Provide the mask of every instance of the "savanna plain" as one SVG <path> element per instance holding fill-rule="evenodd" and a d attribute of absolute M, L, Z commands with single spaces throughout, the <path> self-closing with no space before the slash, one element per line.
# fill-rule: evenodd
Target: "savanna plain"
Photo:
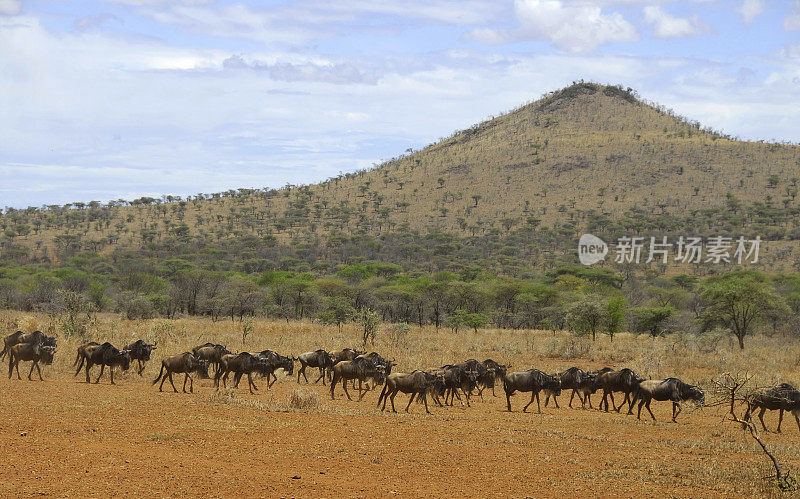
<path fill-rule="evenodd" d="M 552 402 L 538 414 L 535 401 L 526 414 L 521 411 L 530 394 L 512 396 L 513 413 L 507 413 L 502 385 L 473 398 L 471 406 L 432 407 L 430 416 L 415 402 L 405 414 L 406 395 L 397 395 L 397 415 L 377 408 L 380 386 L 359 402 L 347 400 L 339 385 L 332 401 L 328 385 L 307 382 L 279 371 L 278 380 L 270 389 L 263 379 L 256 379 L 259 390 L 251 395 L 246 387 L 215 389 L 212 380 L 195 379 L 194 394 L 173 393 L 168 381 L 161 393 L 153 384 L 164 356 L 180 353 L 207 341 L 225 344 L 231 351 L 259 351 L 268 348 L 289 356 L 321 348 L 361 347 L 357 326 L 329 327 L 310 322 L 256 320 L 244 339 L 242 322 L 195 319 L 129 321 L 110 314 L 99 314 L 88 328 L 88 338 L 59 336 L 54 364 L 43 368 L 44 382 L 26 380 L 29 363 L 21 364 L 22 381 L 4 376 L 0 383 L 0 496 L 99 496 L 107 494 L 177 496 L 501 496 L 524 497 L 581 496 L 750 496 L 774 493 L 771 463 L 753 439 L 726 416 L 727 407 L 715 404 L 714 379 L 724 373 L 750 374 L 752 387 L 786 381 L 796 385 L 800 340 L 784 336 L 754 336 L 743 353 L 728 336 L 669 335 L 657 338 L 624 333 L 595 340 L 560 331 L 492 329 L 451 331 L 445 328 L 382 328 L 368 348 L 396 360 L 398 373 L 477 358 L 510 363 L 514 372 L 535 368 L 551 373 L 576 365 L 585 369 L 630 367 L 645 378 L 677 377 L 706 389 L 706 408 L 686 407 L 675 423 L 670 422 L 671 404 L 655 401 L 652 407 L 657 420 L 597 410 L 601 394 L 592 396 L 593 409 L 568 408 L 569 391 L 562 392 L 557 409 Z M 98 384 L 86 384 L 84 375 L 73 376 L 76 349 L 84 340 L 109 341 L 120 347 L 138 338 L 159 343 L 141 378 L 133 369 L 115 374 L 116 385 L 111 386 L 106 373 Z M 782 434 L 761 432 L 764 442 L 791 474 L 800 469 L 800 432 L 790 413 L 783 419 Z M 3 331 L 55 331 L 57 326 L 49 316 L 9 311 L 0 315 Z M 764 419 L 774 432 L 778 415 L 769 411 Z M 184 377 L 174 376 L 179 392 Z"/>

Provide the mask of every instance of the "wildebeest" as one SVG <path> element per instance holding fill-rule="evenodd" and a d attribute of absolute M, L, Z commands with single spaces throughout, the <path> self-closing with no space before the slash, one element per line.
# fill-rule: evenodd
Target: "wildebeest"
<path fill-rule="evenodd" d="M 361 353 L 352 360 L 363 358 L 367 359 L 377 366 L 383 366 L 385 377 L 391 374 L 392 367 L 395 365 L 394 360 L 390 360 L 385 358 L 376 352 Z M 373 387 L 367 386 L 367 390 L 374 389 L 377 385 L 382 383 L 382 381 L 379 383 L 373 383 Z M 359 385 L 358 389 L 361 390 L 363 381 L 359 380 Z M 355 378 L 353 381 L 353 387 L 355 390 Z"/>
<path fill-rule="evenodd" d="M 610 397 L 612 406 L 616 412 L 619 412 L 626 402 L 629 402 L 629 409 L 627 414 L 632 414 L 633 403 L 632 396 L 638 388 L 640 382 L 645 380 L 638 376 L 630 369 L 626 368 L 616 371 L 609 368 L 605 368 L 598 373 L 597 382 L 603 390 L 603 397 L 600 404 L 600 409 L 605 403 L 605 413 L 609 410 L 608 398 Z M 625 394 L 624 399 L 618 407 L 615 404 L 613 392 L 621 392 Z"/>
<path fill-rule="evenodd" d="M 650 409 L 650 404 L 652 400 L 663 401 L 672 401 L 673 408 L 672 421 L 676 423 L 676 417 L 681 411 L 681 402 L 687 400 L 693 400 L 702 404 L 704 401 L 704 393 L 699 387 L 687 384 L 676 378 L 669 378 L 662 380 L 644 380 L 640 382 L 633 398 L 631 405 L 635 403 L 637 399 L 641 399 L 638 408 L 637 419 L 640 419 L 643 404 L 650 414 L 653 420 L 657 420 Z"/>
<path fill-rule="evenodd" d="M 206 343 L 195 347 L 191 349 L 192 354 L 199 358 L 199 359 L 208 361 L 209 367 L 213 366 L 215 371 L 215 376 L 218 371 L 219 373 L 221 359 L 223 355 L 230 354 L 232 353 L 223 345 L 208 342 Z"/>
<path fill-rule="evenodd" d="M 494 388 L 495 380 L 495 372 L 493 368 L 488 368 L 482 363 L 474 359 L 470 359 L 466 361 L 455 365 L 474 375 L 476 387 L 481 398 L 483 400 L 482 391 L 487 388 Z M 471 392 L 469 394 L 471 397 Z"/>
<path fill-rule="evenodd" d="M 128 350 L 130 354 L 131 360 L 136 360 L 138 364 L 137 372 L 141 377 L 145 366 L 146 362 L 150 360 L 152 350 L 157 349 L 157 342 L 153 344 L 147 343 L 141 339 L 140 339 L 124 347 L 124 350 Z"/>
<path fill-rule="evenodd" d="M 115 384 L 113 377 L 113 370 L 115 366 L 121 367 L 123 371 L 129 369 L 130 365 L 130 356 L 127 350 L 121 351 L 108 342 L 106 342 L 101 345 L 91 344 L 84 344 L 79 347 L 80 364 L 77 368 L 75 375 L 78 375 L 85 362 L 86 382 L 90 383 L 89 371 L 93 365 L 101 365 L 101 370 L 95 383 L 99 383 L 106 366 L 110 367 L 110 380 L 111 384 Z"/>
<path fill-rule="evenodd" d="M 27 334 L 22 331 L 18 331 L 4 338 L 4 347 L 0 355 L 0 360 L 7 354 L 12 346 L 22 343 L 37 343 L 44 346 L 50 346 L 55 348 L 57 345 L 57 341 L 55 336 L 49 336 L 38 330 L 37 330 L 32 333 Z"/>
<path fill-rule="evenodd" d="M 386 377 L 385 372 L 385 366 L 375 364 L 366 357 L 361 356 L 352 361 L 343 361 L 338 363 L 331 368 L 333 374 L 330 386 L 331 398 L 335 399 L 335 386 L 341 380 L 345 394 L 349 400 L 352 400 L 347 389 L 347 381 L 357 379 L 361 382 L 371 379 L 377 384 L 383 383 Z M 358 401 L 362 399 L 367 390 L 363 390 L 359 389 L 360 395 Z"/>
<path fill-rule="evenodd" d="M 344 349 L 329 352 L 333 359 L 333 364 L 346 360 L 350 361 L 354 360 L 357 356 L 366 354 L 366 351 L 360 351 L 356 349 L 348 348 L 342 348 Z"/>
<path fill-rule="evenodd" d="M 176 394 L 177 390 L 173 382 L 172 373 L 185 373 L 183 388 L 183 393 L 186 393 L 185 387 L 187 380 L 190 380 L 190 392 L 193 392 L 193 379 L 189 373 L 198 373 L 202 379 L 208 379 L 208 361 L 200 359 L 195 356 L 190 352 L 185 353 L 168 357 L 162 360 L 162 364 L 159 376 L 151 383 L 154 385 L 161 379 L 159 391 L 163 391 L 163 387 L 164 381 L 169 380 Z"/>
<path fill-rule="evenodd" d="M 305 372 L 307 367 L 315 367 L 320 369 L 320 375 L 314 383 L 318 383 L 321 378 L 325 386 L 325 375 L 326 369 L 330 369 L 333 365 L 333 358 L 330 353 L 322 349 L 316 350 L 317 351 L 302 353 L 296 358 L 300 362 L 301 366 L 298 370 L 297 382 L 300 383 L 300 375 L 302 374 L 308 384 L 309 382 Z"/>
<path fill-rule="evenodd" d="M 238 354 L 226 354 L 222 356 L 219 369 L 215 376 L 215 386 L 218 387 L 220 378 L 223 382 L 223 386 L 226 386 L 226 382 L 228 375 L 232 372 L 234 373 L 233 386 L 237 388 L 241 378 L 246 373 L 248 380 L 248 387 L 251 394 L 258 389 L 252 378 L 253 373 L 261 374 L 267 376 L 272 369 L 272 367 L 267 360 L 259 357 L 247 352 L 242 352 Z"/>
<path fill-rule="evenodd" d="M 779 410 L 779 420 L 777 430 L 779 433 L 784 411 L 790 411 L 794 416 L 800 428 L 800 392 L 788 383 L 783 383 L 773 387 L 759 391 L 747 397 L 748 408 L 745 415 L 744 419 L 749 420 L 752 414 L 755 409 L 760 409 L 758 416 L 764 430 L 768 431 L 764 423 L 763 416 L 767 410 Z"/>
<path fill-rule="evenodd" d="M 267 360 L 274 368 L 269 375 L 273 378 L 271 382 L 268 375 L 268 387 L 271 387 L 274 382 L 277 381 L 277 377 L 274 372 L 276 369 L 283 369 L 290 377 L 293 373 L 295 358 L 283 356 L 271 350 L 264 350 L 258 354 L 258 356 Z"/>
<path fill-rule="evenodd" d="M 538 411 L 541 414 L 539 395 L 540 390 L 549 390 L 557 396 L 561 393 L 561 383 L 557 375 L 549 375 L 536 369 L 531 369 L 530 371 L 507 373 L 503 380 L 503 384 L 507 399 L 507 410 L 511 412 L 510 396 L 516 391 L 525 392 L 532 392 L 531 400 L 523 409 L 524 413 L 536 398 Z"/>
<path fill-rule="evenodd" d="M 443 395 L 445 390 L 444 379 L 442 375 L 436 375 L 415 369 L 412 373 L 397 373 L 387 376 L 385 384 L 378 401 L 378 406 L 383 402 L 382 412 L 386 409 L 386 400 L 391 399 L 392 412 L 397 412 L 394 405 L 394 399 L 398 392 L 402 392 L 411 395 L 405 411 L 408 412 L 411 403 L 416 396 L 418 401 L 421 396 L 425 406 L 426 413 L 430 414 L 427 402 L 427 394 L 430 392 Z"/>
<path fill-rule="evenodd" d="M 577 367 L 572 367 L 558 374 L 561 384 L 561 390 L 572 390 L 568 407 L 572 408 L 572 404 L 575 394 L 577 393 L 582 404 L 582 408 L 585 408 L 585 404 L 588 399 L 590 407 L 592 409 L 590 395 L 597 391 L 599 387 L 596 373 L 588 373 Z M 545 406 L 547 407 L 550 397 L 552 397 L 557 408 L 559 407 L 557 397 L 551 391 L 545 390 L 546 395 Z"/>
<path fill-rule="evenodd" d="M 43 381 L 41 370 L 39 366 L 40 361 L 47 365 L 52 364 L 56 347 L 50 346 L 45 346 L 37 342 L 19 343 L 10 347 L 8 352 L 9 358 L 9 380 L 15 367 L 19 379 L 20 379 L 19 366 L 20 361 L 32 361 L 31 368 L 27 380 L 31 380 L 33 369 L 36 368 L 41 381 Z"/>
<path fill-rule="evenodd" d="M 453 405 L 456 397 L 464 405 L 457 390 L 461 390 L 465 397 L 467 406 L 470 407 L 470 393 L 477 387 L 476 372 L 468 370 L 461 366 L 457 365 L 444 365 L 433 374 L 442 374 L 446 388 L 445 397 L 445 405 Z M 438 404 L 442 404 L 435 395 L 433 400 Z"/>
<path fill-rule="evenodd" d="M 488 369 L 493 369 L 495 377 L 495 383 L 491 387 L 493 396 L 496 396 L 494 388 L 498 381 L 502 381 L 503 377 L 507 374 L 507 370 L 512 366 L 504 364 L 500 364 L 492 359 L 485 359 L 482 364 Z"/>
<path fill-rule="evenodd" d="M 85 351 L 88 347 L 101 345 L 98 342 L 90 341 L 80 345 L 77 349 L 76 358 L 73 364 L 73 367 L 77 366 L 80 360 L 82 367 L 83 363 L 83 359 L 85 358 Z M 80 372 L 81 366 L 76 370 L 75 377 Z"/>

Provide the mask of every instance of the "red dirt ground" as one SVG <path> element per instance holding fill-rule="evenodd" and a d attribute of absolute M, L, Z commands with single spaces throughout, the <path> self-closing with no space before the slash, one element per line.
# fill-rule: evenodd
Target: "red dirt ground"
<path fill-rule="evenodd" d="M 105 375 L 99 386 L 47 369 L 45 382 L 0 380 L 0 495 L 100 496 L 109 494 L 174 496 L 371 497 L 390 495 L 411 496 L 512 496 L 516 497 L 591 496 L 714 496 L 762 493 L 765 489 L 760 477 L 768 473 L 765 458 L 742 432 L 722 421 L 722 413 L 709 409 L 681 414 L 678 424 L 668 423 L 670 404 L 654 402 L 653 409 L 660 422 L 639 421 L 633 416 L 565 408 L 568 398 L 561 395 L 561 408 L 547 407 L 542 415 L 519 412 L 529 398 L 521 393 L 512 398 L 513 414 L 505 412 L 504 398 L 488 395 L 485 402 L 475 401 L 472 408 L 431 408 L 434 414 L 425 416 L 423 407 L 412 404 L 412 414 L 381 413 L 375 406 L 379 392 L 370 392 L 363 402 L 347 401 L 338 387 L 336 401 L 331 401 L 325 386 L 309 385 L 320 396 L 321 406 L 310 411 L 271 411 L 267 408 L 282 406 L 297 383 L 283 377 L 268 391 L 263 380 L 256 381 L 261 390 L 252 396 L 240 387 L 232 399 L 211 400 L 214 390 L 209 380 L 195 385 L 195 394 L 160 392 L 146 380 L 154 376 L 152 363 L 144 380 L 130 373 L 118 377 L 116 386 L 110 386 Z M 797 469 L 800 437 L 791 415 L 784 422 L 784 435 L 767 434 L 766 440 L 784 454 L 785 463 Z M 398 394 L 398 411 L 402 411 L 408 396 Z M 767 420 L 773 429 L 778 416 L 771 414 Z"/>

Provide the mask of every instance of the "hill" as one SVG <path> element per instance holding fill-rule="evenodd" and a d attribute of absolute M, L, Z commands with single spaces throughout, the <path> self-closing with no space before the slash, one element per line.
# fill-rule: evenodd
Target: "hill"
<path fill-rule="evenodd" d="M 739 141 L 681 118 L 662 107 L 642 100 L 632 89 L 579 82 L 498 117 L 473 126 L 418 151 L 410 151 L 373 169 L 342 175 L 314 185 L 266 189 L 244 189 L 182 198 L 171 196 L 5 210 L 1 217 L 3 261 L 21 265 L 63 263 L 79 254 L 95 263 L 145 257 L 157 260 L 178 257 L 200 268 L 258 273 L 272 269 L 329 272 L 345 264 L 369 260 L 397 264 L 407 269 L 464 271 L 474 266 L 498 274 L 527 276 L 577 261 L 575 250 L 578 235 L 587 230 L 610 240 L 623 235 L 760 235 L 765 241 L 761 265 L 772 272 L 799 269 L 797 184 L 800 173 L 800 146 Z"/>

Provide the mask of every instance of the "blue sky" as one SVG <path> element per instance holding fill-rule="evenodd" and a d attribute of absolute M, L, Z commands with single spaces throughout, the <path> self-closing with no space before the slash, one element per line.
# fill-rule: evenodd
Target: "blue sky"
<path fill-rule="evenodd" d="M 800 142 L 800 1 L 758 0 L 700 1 L 525 0 L 509 1 L 458 0 L 371 0 L 242 2 L 202 0 L 0 1 L 0 206 L 22 206 L 219 191 L 240 187 L 274 187 L 311 182 L 372 165 L 411 148 L 421 148 L 443 136 L 581 79 L 634 87 L 644 97 L 715 128 L 746 139 Z"/>

